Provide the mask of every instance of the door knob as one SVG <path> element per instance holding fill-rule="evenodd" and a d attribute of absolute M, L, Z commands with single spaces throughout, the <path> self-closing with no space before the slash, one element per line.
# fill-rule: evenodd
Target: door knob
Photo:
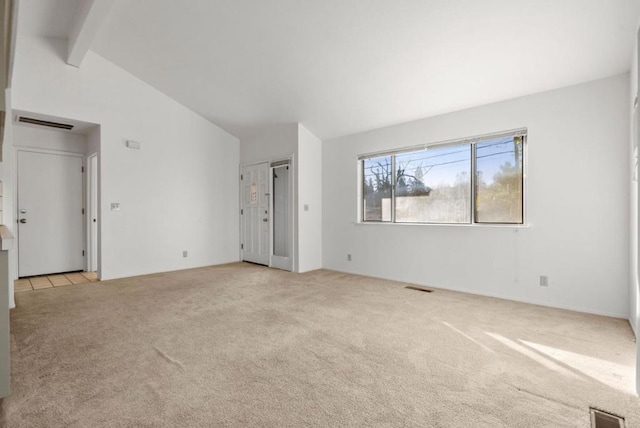
<path fill-rule="evenodd" d="M 20 219 L 19 222 L 23 224 L 27 223 L 27 219 L 23 218 L 24 219 Z"/>

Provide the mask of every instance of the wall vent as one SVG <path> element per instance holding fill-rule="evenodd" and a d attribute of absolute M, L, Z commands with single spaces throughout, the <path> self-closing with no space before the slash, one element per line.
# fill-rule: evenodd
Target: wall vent
<path fill-rule="evenodd" d="M 270 167 L 274 168 L 275 167 L 286 165 L 288 165 L 290 164 L 290 160 L 288 159 L 284 159 L 286 160 L 281 160 L 272 162 L 270 163 Z"/>
<path fill-rule="evenodd" d="M 625 428 L 625 423 L 624 418 L 604 411 L 593 408 L 590 408 L 591 426 L 593 428 Z"/>
<path fill-rule="evenodd" d="M 68 124 L 37 119 L 23 116 L 18 116 L 18 122 L 48 127 L 60 129 L 69 130 L 73 129 L 74 125 Z"/>

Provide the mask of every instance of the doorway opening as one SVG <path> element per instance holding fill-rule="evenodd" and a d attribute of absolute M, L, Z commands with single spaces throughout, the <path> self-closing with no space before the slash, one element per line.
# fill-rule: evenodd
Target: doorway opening
<path fill-rule="evenodd" d="M 241 260 L 290 271 L 293 271 L 293 178 L 291 160 L 285 159 L 277 161 L 243 166 L 241 170 L 241 207 L 240 211 L 241 225 Z"/>
<path fill-rule="evenodd" d="M 95 281 L 99 280 L 99 236 L 98 232 L 99 212 L 99 185 L 98 162 L 100 142 L 100 130 L 98 125 L 18 112 L 13 126 L 16 170 L 14 190 L 15 198 L 17 257 L 14 278 L 21 278 L 14 284 L 15 291 L 44 288 Z M 55 122 L 70 123 L 71 130 L 51 129 L 19 119 L 28 114 L 48 123 Z"/>

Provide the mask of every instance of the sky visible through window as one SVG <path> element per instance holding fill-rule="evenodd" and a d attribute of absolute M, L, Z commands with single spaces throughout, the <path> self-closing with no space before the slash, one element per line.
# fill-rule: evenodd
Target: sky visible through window
<path fill-rule="evenodd" d="M 396 169 L 403 170 L 409 176 L 416 177 L 424 182 L 424 184 L 431 188 L 453 185 L 456 178 L 459 174 L 467 174 L 467 182 L 471 169 L 471 149 L 469 144 L 461 145 L 439 146 L 432 147 L 424 151 L 404 153 L 396 156 Z"/>
<path fill-rule="evenodd" d="M 521 149 L 516 149 L 515 144 L 520 144 L 518 140 L 514 142 L 514 137 L 506 137 L 493 140 L 488 140 L 477 144 L 476 149 L 477 169 L 479 173 L 482 173 L 482 178 L 487 185 L 493 184 L 496 174 L 501 173 L 504 165 L 508 164 L 512 167 L 520 165 L 522 153 Z"/>
<path fill-rule="evenodd" d="M 465 171 L 470 175 L 470 168 L 471 148 L 469 144 L 434 146 L 423 151 L 405 153 L 396 156 L 396 168 L 404 168 L 407 175 L 415 175 L 416 169 L 423 174 L 424 183 L 434 187 L 446 184 L 451 182 L 451 176 L 455 177 L 457 171 Z M 478 171 L 487 185 L 493 184 L 494 176 L 501 171 L 501 166 L 508 162 L 511 166 L 515 166 L 514 137 L 505 137 L 481 142 L 477 146 L 477 157 L 480 161 Z"/>

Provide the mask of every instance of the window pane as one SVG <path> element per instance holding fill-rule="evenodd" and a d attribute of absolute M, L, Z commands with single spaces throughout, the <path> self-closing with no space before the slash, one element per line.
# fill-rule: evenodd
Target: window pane
<path fill-rule="evenodd" d="M 424 151 L 412 152 L 396 155 L 396 222 L 461 223 L 470 223 L 470 200 L 471 148 L 470 144 L 436 146 Z"/>
<path fill-rule="evenodd" d="M 476 222 L 485 223 L 523 223 L 523 200 L 522 196 L 523 190 L 523 137 L 506 137 L 482 142 L 476 144 L 476 199 L 475 214 Z"/>
<path fill-rule="evenodd" d="M 391 221 L 391 179 L 392 165 L 391 156 L 380 157 L 363 160 L 363 221 Z"/>

